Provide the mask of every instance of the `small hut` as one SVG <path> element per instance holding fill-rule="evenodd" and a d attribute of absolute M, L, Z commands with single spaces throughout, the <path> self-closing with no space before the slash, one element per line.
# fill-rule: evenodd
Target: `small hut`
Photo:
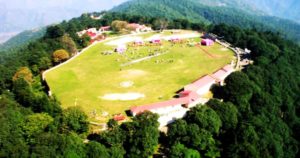
<path fill-rule="evenodd" d="M 95 38 L 97 34 L 93 32 L 89 31 L 87 31 L 87 35 L 91 38 Z"/>
<path fill-rule="evenodd" d="M 138 45 L 139 46 L 144 45 L 144 41 L 142 39 L 138 39 L 134 41 L 134 45 Z"/>
<path fill-rule="evenodd" d="M 169 41 L 174 42 L 180 42 L 182 40 L 178 37 L 174 36 L 175 37 L 171 37 Z"/>
<path fill-rule="evenodd" d="M 201 45 L 206 46 L 210 46 L 214 44 L 214 41 L 210 39 L 204 39 L 201 41 Z"/>
<path fill-rule="evenodd" d="M 150 43 L 155 44 L 161 44 L 161 39 L 152 39 L 150 42 Z"/>
<path fill-rule="evenodd" d="M 115 47 L 115 52 L 120 53 L 124 53 L 127 49 L 128 48 L 124 45 L 119 45 L 116 49 Z"/>
<path fill-rule="evenodd" d="M 100 27 L 100 31 L 105 32 L 106 31 L 110 31 L 111 27 L 109 26 L 102 26 L 104 27 Z"/>
<path fill-rule="evenodd" d="M 113 119 L 116 121 L 123 121 L 127 118 L 123 115 L 121 114 L 117 114 L 113 116 Z"/>

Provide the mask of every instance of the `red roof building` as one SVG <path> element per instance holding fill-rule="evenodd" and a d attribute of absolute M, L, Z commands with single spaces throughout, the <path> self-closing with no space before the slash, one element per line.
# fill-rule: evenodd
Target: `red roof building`
<path fill-rule="evenodd" d="M 183 92 L 182 90 L 179 94 L 180 97 L 184 97 L 189 96 L 189 94 L 193 91 L 185 90 Z"/>
<path fill-rule="evenodd" d="M 104 27 L 100 27 L 100 29 L 102 32 L 107 31 L 108 31 L 112 28 L 109 26 L 102 26 Z"/>
<path fill-rule="evenodd" d="M 232 65 L 227 65 L 222 68 L 222 69 L 229 73 L 230 73 L 234 72 L 234 69 Z"/>
<path fill-rule="evenodd" d="M 209 99 L 200 96 L 209 92 L 210 88 L 214 84 L 219 80 L 224 81 L 224 79 L 234 71 L 234 69 L 231 65 L 227 65 L 222 68 L 214 73 L 212 76 L 208 75 L 205 76 L 184 87 L 184 91 L 179 92 L 179 98 L 152 104 L 142 106 L 132 107 L 130 110 L 132 115 L 134 116 L 143 112 L 148 111 L 158 114 L 160 116 L 158 120 L 161 127 L 175 121 L 176 119 L 183 118 L 188 110 L 193 107 L 199 104 L 205 104 Z"/>
<path fill-rule="evenodd" d="M 187 100 L 190 98 L 187 97 L 183 98 L 173 99 L 171 100 L 162 102 L 158 103 L 157 103 L 146 105 L 134 107 L 131 108 L 131 112 L 134 117 L 136 115 L 142 113 L 146 111 L 150 111 L 154 112 L 155 110 L 157 113 L 157 110 L 166 108 L 171 107 L 181 106 L 186 104 L 190 101 Z"/>
<path fill-rule="evenodd" d="M 202 45 L 206 46 L 210 46 L 214 44 L 214 41 L 210 39 L 202 39 L 201 44 Z"/>
<path fill-rule="evenodd" d="M 185 95 L 179 98 L 161 102 L 147 105 L 134 107 L 131 108 L 131 112 L 134 116 L 145 111 L 149 111 L 157 113 L 165 113 L 168 111 L 170 112 L 174 110 L 175 109 L 185 107 L 183 108 L 188 108 L 190 103 L 192 103 L 201 97 L 196 93 L 191 91 L 183 91 L 184 94 Z"/>
<path fill-rule="evenodd" d="M 135 23 L 131 23 L 127 25 L 127 28 L 131 29 L 132 31 L 141 32 L 145 32 L 153 30 L 151 28 L 144 25 L 142 25 Z"/>
<path fill-rule="evenodd" d="M 218 82 L 224 81 L 225 79 L 228 75 L 227 71 L 226 71 L 222 69 L 221 69 L 217 71 L 213 74 L 212 75 L 213 78 L 217 79 Z"/>
<path fill-rule="evenodd" d="M 217 71 L 213 74 L 212 73 L 212 77 L 216 79 L 218 83 L 221 83 L 219 84 L 224 85 L 224 81 L 226 78 L 227 77 L 233 72 L 234 72 L 234 69 L 232 65 L 227 65 L 225 66 L 219 70 Z"/>
<path fill-rule="evenodd" d="M 88 31 L 87 34 L 89 36 L 92 38 L 93 38 L 98 34 Z"/>
<path fill-rule="evenodd" d="M 122 121 L 126 119 L 126 117 L 125 116 L 121 114 L 116 114 L 118 115 L 114 115 L 113 119 L 116 121 Z"/>
<path fill-rule="evenodd" d="M 202 95 L 208 92 L 209 92 L 210 87 L 214 84 L 215 84 L 216 81 L 217 80 L 212 77 L 208 75 L 207 75 L 203 77 L 198 80 L 197 80 L 191 84 L 188 85 L 184 87 L 185 90 L 197 92 L 197 94 Z"/>
<path fill-rule="evenodd" d="M 137 29 L 141 27 L 141 25 L 136 23 L 131 23 L 126 26 L 132 29 Z"/>
<path fill-rule="evenodd" d="M 152 39 L 150 42 L 150 43 L 157 44 L 161 44 L 161 39 Z"/>

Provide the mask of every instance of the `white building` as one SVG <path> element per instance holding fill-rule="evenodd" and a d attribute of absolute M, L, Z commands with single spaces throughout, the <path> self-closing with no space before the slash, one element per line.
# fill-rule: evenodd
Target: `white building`
<path fill-rule="evenodd" d="M 179 93 L 179 98 L 166 101 L 142 106 L 132 107 L 130 111 L 133 116 L 148 111 L 155 113 L 159 115 L 159 122 L 161 127 L 168 125 L 176 120 L 184 117 L 189 109 L 199 104 L 204 104 L 210 100 L 200 96 L 209 92 L 212 85 L 216 83 L 224 84 L 225 78 L 235 71 L 232 65 L 227 65 L 217 71 L 212 75 L 207 75 L 184 87 L 184 91 Z"/>
<path fill-rule="evenodd" d="M 150 27 L 145 26 L 147 25 L 142 25 L 135 23 L 131 23 L 127 25 L 127 29 L 128 28 L 136 32 L 147 32 L 152 31 L 152 28 Z"/>
<path fill-rule="evenodd" d="M 88 28 L 90 29 L 83 30 L 79 32 L 77 32 L 77 34 L 80 38 L 81 37 L 85 34 L 88 34 L 86 35 L 90 36 L 91 39 L 95 39 L 96 38 L 100 35 L 102 34 L 102 33 L 101 29 L 97 30 L 97 28 Z"/>
<path fill-rule="evenodd" d="M 198 100 L 199 102 L 200 97 L 194 92 L 190 92 L 190 94 L 182 97 L 180 98 L 174 99 L 167 101 L 141 106 L 139 106 L 131 108 L 131 112 L 133 116 L 135 116 L 146 111 L 149 111 L 155 113 L 159 115 L 159 119 L 158 120 L 160 124 L 160 127 L 164 126 L 170 123 L 171 123 L 177 119 L 183 118 L 190 107 L 192 107 L 199 103 Z"/>

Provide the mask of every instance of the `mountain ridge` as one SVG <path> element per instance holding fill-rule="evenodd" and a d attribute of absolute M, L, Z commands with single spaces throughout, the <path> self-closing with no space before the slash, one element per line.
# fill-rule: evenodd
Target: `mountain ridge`
<path fill-rule="evenodd" d="M 292 21 L 272 16 L 268 16 L 264 14 L 251 14 L 240 9 L 226 7 L 220 6 L 210 6 L 201 4 L 199 0 L 154 0 L 150 1 L 142 0 L 131 0 L 120 5 L 110 10 L 112 12 L 121 12 L 133 15 L 142 15 L 156 17 L 162 17 L 170 19 L 176 19 L 180 18 L 187 19 L 194 22 L 202 22 L 215 24 L 224 23 L 241 27 L 246 28 L 255 28 L 263 31 L 267 31 L 280 32 L 286 37 L 300 41 L 300 24 Z"/>

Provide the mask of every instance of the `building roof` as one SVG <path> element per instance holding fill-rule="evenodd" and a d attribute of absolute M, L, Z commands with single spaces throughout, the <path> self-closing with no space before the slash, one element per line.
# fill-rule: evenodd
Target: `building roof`
<path fill-rule="evenodd" d="M 89 31 L 87 32 L 88 36 L 93 37 L 97 36 L 95 35 L 97 34 Z"/>
<path fill-rule="evenodd" d="M 136 29 L 141 27 L 142 25 L 135 23 L 131 23 L 126 26 L 128 27 L 135 28 Z"/>
<path fill-rule="evenodd" d="M 107 30 L 111 28 L 110 26 L 103 26 L 99 28 L 102 30 Z"/>
<path fill-rule="evenodd" d="M 183 90 L 185 91 L 181 91 L 179 94 L 182 98 L 185 97 L 189 97 L 189 99 L 194 100 L 198 99 L 200 97 L 196 92 L 188 90 Z"/>
<path fill-rule="evenodd" d="M 189 103 L 189 97 L 183 97 L 185 98 L 180 98 L 174 99 L 167 101 L 157 103 L 146 105 L 134 107 L 131 108 L 131 112 L 136 114 L 141 113 L 145 111 L 148 111 L 162 108 L 169 107 L 177 105 L 183 105 Z"/>
<path fill-rule="evenodd" d="M 131 112 L 135 114 L 141 113 L 145 111 L 155 110 L 157 109 L 169 107 L 179 105 L 186 105 L 200 98 L 200 97 L 196 92 L 190 91 L 182 91 L 187 94 L 183 97 L 166 101 L 152 104 L 150 104 L 142 106 L 133 107 L 131 108 Z"/>
<path fill-rule="evenodd" d="M 217 71 L 213 74 L 212 73 L 212 77 L 219 80 L 223 80 L 228 76 L 228 72 L 222 69 L 221 69 Z"/>
<path fill-rule="evenodd" d="M 207 41 L 205 42 L 210 41 L 214 42 L 212 40 L 207 38 L 208 39 L 202 39 L 202 41 Z"/>
<path fill-rule="evenodd" d="M 151 42 L 156 43 L 157 42 L 161 42 L 161 39 L 157 38 L 158 39 L 154 38 L 156 39 L 152 39 Z"/>
<path fill-rule="evenodd" d="M 227 65 L 222 68 L 222 69 L 226 71 L 227 72 L 233 72 L 234 70 L 234 69 L 232 65 Z"/>
<path fill-rule="evenodd" d="M 192 91 L 188 94 L 189 100 L 189 102 L 194 101 L 200 98 L 200 94 L 199 96 L 196 92 Z"/>
<path fill-rule="evenodd" d="M 219 80 L 224 80 L 229 74 L 230 76 L 230 73 L 234 71 L 234 69 L 232 65 L 227 65 L 225 66 L 214 73 L 213 72 L 212 77 Z"/>
<path fill-rule="evenodd" d="M 210 39 L 215 40 L 219 37 L 218 36 L 211 33 L 205 33 L 202 37 L 202 38 L 206 38 Z"/>
<path fill-rule="evenodd" d="M 125 116 L 121 114 L 116 114 L 118 115 L 114 115 L 113 119 L 116 121 L 122 121 L 126 119 L 126 117 Z"/>
<path fill-rule="evenodd" d="M 183 96 L 187 96 L 193 91 L 188 90 L 184 90 L 184 91 L 179 92 L 179 95 Z"/>
<path fill-rule="evenodd" d="M 212 83 L 216 81 L 214 78 L 208 75 L 207 75 L 203 77 L 190 84 L 185 87 L 186 90 L 189 90 L 196 91 L 196 90 L 204 87 L 211 84 Z"/>
<path fill-rule="evenodd" d="M 210 39 L 203 39 L 202 38 L 201 43 L 214 43 L 214 41 Z"/>

